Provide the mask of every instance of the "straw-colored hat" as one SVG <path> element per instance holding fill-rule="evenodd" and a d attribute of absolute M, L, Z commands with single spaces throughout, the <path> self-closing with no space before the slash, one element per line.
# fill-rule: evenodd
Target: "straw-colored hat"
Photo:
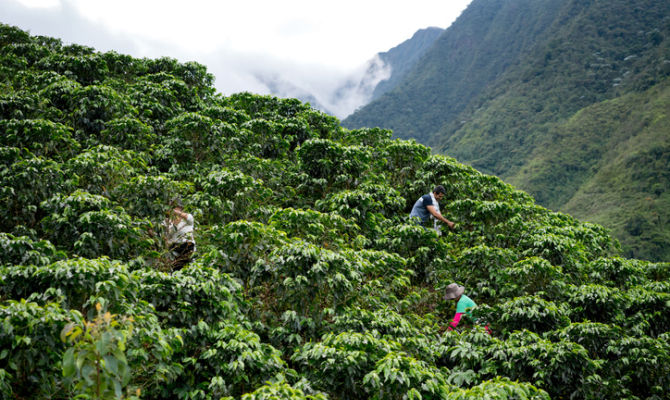
<path fill-rule="evenodd" d="M 462 295 L 464 292 L 464 286 L 458 285 L 455 283 L 451 283 L 447 287 L 446 286 L 444 299 L 447 300 L 455 299 Z"/>

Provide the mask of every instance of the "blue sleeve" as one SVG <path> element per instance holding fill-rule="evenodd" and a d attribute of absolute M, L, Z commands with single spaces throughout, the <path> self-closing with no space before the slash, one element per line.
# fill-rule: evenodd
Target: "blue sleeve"
<path fill-rule="evenodd" d="M 423 206 L 432 206 L 433 204 L 432 198 L 429 193 L 426 195 L 422 196 L 423 202 Z"/>

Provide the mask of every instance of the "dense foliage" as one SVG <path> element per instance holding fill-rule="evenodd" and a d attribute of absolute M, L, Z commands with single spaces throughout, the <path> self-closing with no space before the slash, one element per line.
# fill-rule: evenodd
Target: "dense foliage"
<path fill-rule="evenodd" d="M 0 327 L 0 397 L 10 399 L 277 399 L 371 398 L 376 399 L 431 399 L 666 398 L 670 382 L 670 265 L 622 258 L 618 246 L 605 229 L 535 205 L 529 195 L 414 142 L 391 139 L 391 132 L 380 128 L 347 130 L 335 119 L 299 102 L 243 93 L 224 97 L 213 91 L 213 78 L 200 64 L 169 59 L 138 59 L 112 52 L 104 53 L 0 25 Z M 162 222 L 176 196 L 196 218 L 197 257 L 183 269 L 175 270 L 166 251 Z M 448 192 L 441 209 L 457 226 L 440 236 L 407 220 L 410 206 L 436 184 L 443 184 Z M 451 282 L 463 283 L 478 305 L 474 316 L 491 325 L 492 336 L 472 320 L 462 322 L 457 332 L 446 329 L 456 306 L 443 300 L 443 288 Z"/>
<path fill-rule="evenodd" d="M 621 242 L 626 255 L 649 260 L 670 260 L 670 230 L 667 164 L 670 119 L 668 93 L 670 78 L 670 3 L 651 0 L 624 1 L 526 0 L 475 0 L 461 16 L 436 42 L 424 58 L 392 92 L 363 108 L 344 121 L 345 127 L 376 126 L 392 129 L 399 138 L 414 138 L 484 172 L 494 174 L 532 195 L 540 205 L 607 226 Z"/>

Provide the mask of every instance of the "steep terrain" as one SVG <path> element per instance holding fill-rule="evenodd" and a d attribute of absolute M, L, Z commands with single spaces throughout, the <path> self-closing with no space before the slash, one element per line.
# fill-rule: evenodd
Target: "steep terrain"
<path fill-rule="evenodd" d="M 497 175 L 532 194 L 543 205 L 553 209 L 573 212 L 576 208 L 567 204 L 584 184 L 608 193 L 607 210 L 599 210 L 598 214 L 623 214 L 631 204 L 612 186 L 594 187 L 596 174 L 612 162 L 610 148 L 636 143 L 632 139 L 641 134 L 645 126 L 631 121 L 644 121 L 644 105 L 632 102 L 659 102 L 648 97 L 662 93 L 670 72 L 670 3 L 641 0 L 633 2 L 565 1 L 544 2 L 479 0 L 472 3 L 455 24 L 446 31 L 422 61 L 394 91 L 365 107 L 344 121 L 347 127 L 376 126 L 393 129 L 397 137 L 414 138 L 473 166 L 479 170 Z M 666 229 L 655 229 L 648 246 L 605 218 L 593 219 L 614 230 L 629 254 L 655 260 L 670 260 L 670 243 L 665 241 Z M 656 148 L 667 146 L 670 130 L 658 126 L 645 132 L 647 148 L 627 151 L 654 152 Z M 614 113 L 607 119 L 600 111 L 614 100 L 627 111 L 625 115 Z M 664 176 L 654 159 L 650 163 L 635 166 L 649 176 Z M 597 196 L 591 202 L 580 206 L 591 209 L 605 206 Z M 666 118 L 668 110 L 657 106 L 656 117 Z M 633 197 L 647 198 L 648 191 L 635 192 Z M 582 129 L 576 121 L 589 121 L 589 126 Z M 653 215 L 644 212 L 643 220 L 656 219 Z M 661 180 L 656 183 L 665 188 L 670 182 Z M 579 151 L 566 151 L 579 145 L 584 145 Z M 633 171 L 618 168 L 619 173 L 629 174 Z M 670 226 L 663 217 L 660 224 Z M 629 111 L 642 113 L 628 116 Z M 580 217 L 591 217 L 577 211 Z"/>
<path fill-rule="evenodd" d="M 532 193 L 539 202 L 554 208 L 559 208 L 581 219 L 598 223 L 610 227 L 614 236 L 620 239 L 627 255 L 654 260 L 662 260 L 670 258 L 670 197 L 669 152 L 670 144 L 670 78 L 644 92 L 631 93 L 584 108 L 561 124 L 557 124 L 535 149 L 522 169 L 508 180 L 512 183 L 532 188 Z"/>
<path fill-rule="evenodd" d="M 435 27 L 418 30 L 411 38 L 391 49 L 385 52 L 379 53 L 378 56 L 382 61 L 386 65 L 390 68 L 391 73 L 389 78 L 381 81 L 375 87 L 372 96 L 371 101 L 376 99 L 397 86 L 414 66 L 419 63 L 422 56 L 427 52 L 437 39 L 444 31 L 444 29 Z"/>
<path fill-rule="evenodd" d="M 0 25 L 0 334 L 0 397 L 10 399 L 233 399 L 436 399 L 665 398 L 670 384 L 670 264 L 624 258 L 604 228 L 537 206 L 529 195 L 413 141 L 393 139 L 388 129 L 343 129 L 338 120 L 295 100 L 241 93 L 224 98 L 213 89 L 213 77 L 198 62 L 180 63 L 170 58 L 138 59 L 113 52 L 104 53 Z M 163 222 L 177 198 L 196 219 L 197 252 L 187 267 L 175 271 Z M 407 219 L 411 203 L 438 183 L 449 190 L 441 209 L 457 225 L 441 237 Z M 456 305 L 443 299 L 445 287 L 453 281 L 463 285 L 478 307 L 452 331 L 447 329 Z"/>
<path fill-rule="evenodd" d="M 475 0 L 435 43 L 420 62 L 395 89 L 345 119 L 344 125 L 348 127 L 377 126 L 392 129 L 398 138 L 414 138 L 423 143 L 429 143 L 431 138 L 443 124 L 453 120 L 476 97 L 510 67 L 518 63 L 520 58 L 530 50 L 537 40 L 548 35 L 546 31 L 551 26 L 560 7 L 565 1 L 542 0 L 538 1 L 524 0 Z"/>

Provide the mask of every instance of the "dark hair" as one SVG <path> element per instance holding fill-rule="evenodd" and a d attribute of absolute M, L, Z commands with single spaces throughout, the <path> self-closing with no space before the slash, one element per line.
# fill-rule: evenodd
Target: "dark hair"
<path fill-rule="evenodd" d="M 446 194 L 446 190 L 443 185 L 438 185 L 434 188 L 433 193 L 439 194 L 442 193 L 442 194 Z"/>
<path fill-rule="evenodd" d="M 170 203 L 171 207 L 175 208 L 179 208 L 183 209 L 183 205 L 181 199 L 179 198 L 173 198 Z"/>

